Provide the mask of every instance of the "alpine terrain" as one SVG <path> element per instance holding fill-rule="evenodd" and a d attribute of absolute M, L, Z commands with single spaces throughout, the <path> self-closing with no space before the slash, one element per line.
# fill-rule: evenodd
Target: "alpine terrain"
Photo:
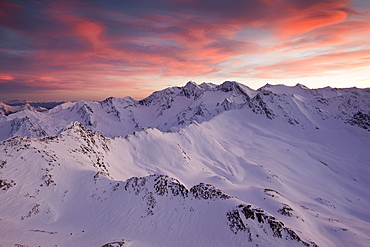
<path fill-rule="evenodd" d="M 0 246 L 131 246 L 261 246 L 370 246 L 370 89 L 348 88 L 343 89 L 331 88 L 310 89 L 300 84 L 292 87 L 281 85 L 267 85 L 255 91 L 237 82 L 227 81 L 220 85 L 190 82 L 184 86 L 167 88 L 139 101 L 129 98 L 108 98 L 102 102 L 92 101 L 66 102 L 48 110 L 30 106 L 14 107 L 1 103 L 0 110 Z"/>

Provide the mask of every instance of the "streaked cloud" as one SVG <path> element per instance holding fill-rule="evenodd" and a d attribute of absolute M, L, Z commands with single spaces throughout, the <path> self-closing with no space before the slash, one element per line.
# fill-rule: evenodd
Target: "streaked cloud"
<path fill-rule="evenodd" d="M 147 0 L 129 1 L 89 1 L 85 0 L 71 1 L 37 1 L 5 0 L 0 2 L 0 98 L 17 97 L 17 88 L 23 92 L 22 97 L 26 97 L 28 92 L 43 99 L 57 96 L 61 99 L 70 99 L 70 95 L 92 99 L 103 99 L 109 96 L 120 97 L 130 95 L 139 98 L 145 97 L 152 91 L 171 85 L 182 85 L 187 81 L 193 79 L 204 81 L 221 81 L 233 78 L 256 88 L 272 79 L 283 78 L 303 78 L 322 75 L 326 76 L 369 69 L 370 31 L 369 7 L 360 0 L 350 2 L 346 0 L 247 0 L 231 0 L 151 1 Z M 347 86 L 355 86 L 357 82 L 363 80 L 361 71 Z M 327 86 L 324 80 L 321 86 Z"/>

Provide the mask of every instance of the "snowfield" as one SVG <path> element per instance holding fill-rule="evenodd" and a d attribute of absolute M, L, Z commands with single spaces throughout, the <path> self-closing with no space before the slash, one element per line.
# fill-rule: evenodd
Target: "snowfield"
<path fill-rule="evenodd" d="M 309 89 L 299 84 L 294 87 L 267 85 L 256 91 L 236 82 L 225 82 L 220 86 L 190 82 L 183 87 L 166 88 L 138 102 L 128 97 L 119 99 L 109 98 L 101 102 L 67 102 L 48 111 L 40 112 L 29 108 L 0 117 L 0 246 L 370 246 L 370 89 L 335 89 L 331 88 Z"/>

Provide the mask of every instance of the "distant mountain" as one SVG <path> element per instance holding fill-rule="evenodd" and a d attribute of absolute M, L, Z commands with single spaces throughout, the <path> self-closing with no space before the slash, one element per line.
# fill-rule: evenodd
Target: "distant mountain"
<path fill-rule="evenodd" d="M 267 85 L 255 91 L 237 82 L 226 82 L 220 85 L 188 83 L 183 87 L 172 87 L 154 93 L 144 100 L 136 101 L 131 98 L 109 98 L 101 102 L 86 101 L 68 102 L 44 112 L 28 109 L 0 117 L 0 191 L 0 244 L 6 246 L 216 246 L 369 246 L 370 218 L 368 211 L 370 207 L 370 134 L 369 130 L 370 90 L 353 88 L 345 89 L 309 89 L 299 84 L 293 87 Z"/>
<path fill-rule="evenodd" d="M 0 102 L 0 113 L 2 113 L 6 115 L 27 109 L 33 108 L 34 109 L 38 111 L 46 111 L 60 104 L 64 103 L 66 103 L 61 101 L 55 102 L 42 102 L 28 101 L 12 100 L 10 101 Z M 7 108 L 11 110 L 4 110 L 4 108 Z"/>
<path fill-rule="evenodd" d="M 1 128 L 0 140 L 15 136 L 12 132 L 9 123 L 26 117 L 38 124 L 41 129 L 49 136 L 57 135 L 62 129 L 73 121 L 79 121 L 90 129 L 98 131 L 107 136 L 124 136 L 145 128 L 156 128 L 165 132 L 174 132 L 192 123 L 207 121 L 225 111 L 234 110 L 245 108 L 257 114 L 263 115 L 270 119 L 277 119 L 304 128 L 319 127 L 326 122 L 321 120 L 337 119 L 340 121 L 366 129 L 370 129 L 370 89 L 362 89 L 354 88 L 342 89 L 324 88 L 311 90 L 302 85 L 291 87 L 280 85 L 275 86 L 267 85 L 257 90 L 253 90 L 239 83 L 227 81 L 220 85 L 208 84 L 204 83 L 200 85 L 190 81 L 183 87 L 172 87 L 154 93 L 145 99 L 137 101 L 129 97 L 121 98 L 108 98 L 102 102 L 90 101 L 80 101 L 61 104 L 48 111 L 40 112 L 28 106 L 28 111 L 21 111 L 1 118 L 0 123 Z"/>
<path fill-rule="evenodd" d="M 14 106 L 5 104 L 5 103 L 0 102 L 0 114 L 7 115 L 21 111 L 27 110 L 42 111 L 47 111 L 47 109 L 42 107 L 34 107 L 28 103 Z"/>

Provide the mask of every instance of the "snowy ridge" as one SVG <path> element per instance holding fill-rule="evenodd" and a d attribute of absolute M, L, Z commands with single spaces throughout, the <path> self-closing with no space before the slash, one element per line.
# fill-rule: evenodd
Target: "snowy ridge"
<path fill-rule="evenodd" d="M 319 89 L 309 89 L 303 85 L 298 84 L 293 87 L 287 87 L 283 85 L 279 85 L 275 86 L 271 85 L 267 85 L 259 89 L 258 91 L 262 92 L 268 105 L 276 105 L 283 113 L 283 115 L 289 119 L 289 123 L 298 124 L 301 122 L 307 122 L 315 124 L 318 121 L 314 118 L 331 119 L 338 119 L 346 123 L 351 122 L 352 125 L 356 125 L 362 128 L 368 129 L 370 127 L 365 124 L 359 124 L 360 122 L 355 120 L 356 116 L 362 115 L 358 118 L 364 119 L 369 114 L 370 104 L 370 89 L 347 88 L 343 89 L 332 88 L 328 87 Z M 283 104 L 281 103 L 276 104 L 276 100 L 283 102 Z M 292 114 L 292 110 L 295 110 L 295 114 Z"/>
<path fill-rule="evenodd" d="M 14 106 L 8 105 L 2 102 L 0 102 L 0 114 L 7 115 L 21 111 L 27 110 L 34 111 L 47 111 L 47 109 L 42 107 L 34 107 L 28 103 L 27 103 L 23 105 Z"/>
<path fill-rule="evenodd" d="M 324 89 L 310 90 L 301 85 L 293 87 L 268 85 L 256 91 L 234 82 L 228 82 L 218 86 L 211 84 L 197 85 L 191 81 L 185 87 L 171 88 L 155 93 L 143 104 L 128 97 L 119 99 L 109 98 L 101 102 L 82 101 L 62 104 L 46 113 L 31 111 L 19 112 L 6 116 L 5 124 L 25 118 L 26 123 L 14 124 L 15 136 L 0 143 L 0 240 L 4 246 L 200 246 L 367 246 L 370 242 L 369 191 L 370 132 L 366 130 L 367 117 L 356 113 L 369 114 L 369 91 L 362 89 Z M 112 138 L 113 133 L 126 133 Z M 61 121 L 53 123 L 58 116 Z"/>
<path fill-rule="evenodd" d="M 343 89 L 324 88 L 320 89 L 309 89 L 299 84 L 294 87 L 267 85 L 257 90 L 253 90 L 237 82 L 227 81 L 220 85 L 204 84 L 198 85 L 194 82 L 189 82 L 183 87 L 172 87 L 159 91 L 140 101 L 136 101 L 129 97 L 121 98 L 108 98 L 101 102 L 86 101 L 70 102 L 65 103 L 45 112 L 20 111 L 0 118 L 0 141 L 18 134 L 10 129 L 9 122 L 18 121 L 26 117 L 38 124 L 38 128 L 42 129 L 47 135 L 55 135 L 73 121 L 78 121 L 91 129 L 96 130 L 109 137 L 118 136 L 125 136 L 143 128 L 156 128 L 165 132 L 174 132 L 192 123 L 207 121 L 225 111 L 247 108 L 257 114 L 265 115 L 269 119 L 277 118 L 293 125 L 298 125 L 304 128 L 313 127 L 320 127 L 322 120 L 338 119 L 340 121 L 363 128 L 369 129 L 370 90 L 353 88 Z M 22 133 L 26 136 L 35 137 L 30 134 Z"/>

